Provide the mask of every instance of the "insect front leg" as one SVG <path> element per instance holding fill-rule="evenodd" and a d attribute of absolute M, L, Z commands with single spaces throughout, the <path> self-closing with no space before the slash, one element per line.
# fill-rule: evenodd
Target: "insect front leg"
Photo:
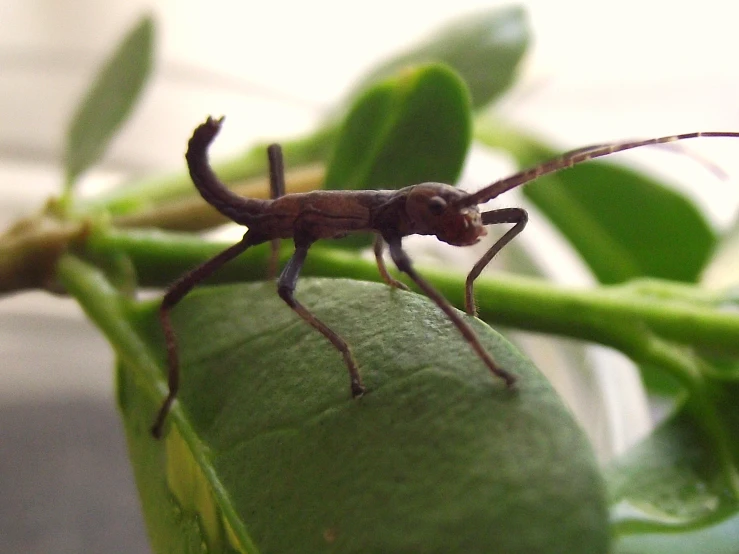
<path fill-rule="evenodd" d="M 260 238 L 247 232 L 240 242 L 228 248 L 181 277 L 170 286 L 165 293 L 159 311 L 159 317 L 164 334 L 167 354 L 168 378 L 168 394 L 162 404 L 151 430 L 152 434 L 156 439 L 161 437 L 165 420 L 176 397 L 179 389 L 179 360 L 176 336 L 171 322 L 170 313 L 177 303 L 200 282 L 226 263 L 239 255 L 251 246 L 265 242 Z"/>
<path fill-rule="evenodd" d="M 472 328 L 462 319 L 454 308 L 443 295 L 417 273 L 413 267 L 410 259 L 403 249 L 400 238 L 386 238 L 392 258 L 399 270 L 407 274 L 424 293 L 435 302 L 457 328 L 464 338 L 493 374 L 503 379 L 508 387 L 512 386 L 516 379 L 514 375 L 500 367 L 482 345 Z"/>
<path fill-rule="evenodd" d="M 352 396 L 356 398 L 364 394 L 365 388 L 362 383 L 357 364 L 352 354 L 348 343 L 295 299 L 294 294 L 298 277 L 304 263 L 307 253 L 312 241 L 303 241 L 296 238 L 295 242 L 296 248 L 293 255 L 284 268 L 278 280 L 278 294 L 300 317 L 326 337 L 342 355 L 349 372 Z"/>
<path fill-rule="evenodd" d="M 467 277 L 465 287 L 465 307 L 468 314 L 473 316 L 477 315 L 473 289 L 474 281 L 480 274 L 484 268 L 488 265 L 495 255 L 517 235 L 522 232 L 528 220 L 528 214 L 523 208 L 505 208 L 494 210 L 481 214 L 483 225 L 510 223 L 516 224 L 510 229 L 497 241 L 493 245 L 474 266 Z"/>
<path fill-rule="evenodd" d="M 410 290 L 407 286 L 390 275 L 388 271 L 383 257 L 384 243 L 382 236 L 378 234 L 375 238 L 373 248 L 376 261 L 380 275 L 384 282 L 390 286 L 396 288 L 403 290 Z"/>

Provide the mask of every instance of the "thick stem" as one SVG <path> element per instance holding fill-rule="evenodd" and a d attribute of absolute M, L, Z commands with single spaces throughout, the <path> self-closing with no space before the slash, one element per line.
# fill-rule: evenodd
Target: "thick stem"
<path fill-rule="evenodd" d="M 485 321 L 524 329 L 586 340 L 618 348 L 632 340 L 625 331 L 638 325 L 665 340 L 702 349 L 739 354 L 739 314 L 700 304 L 691 304 L 633 292 L 628 286 L 601 287 L 587 290 L 562 288 L 541 280 L 500 274 L 494 278 L 481 276 L 476 285 L 480 317 Z M 204 242 L 191 236 L 159 232 L 154 233 L 128 232 L 100 229 L 93 232 L 86 245 L 92 253 L 119 250 L 129 255 L 138 270 L 142 286 L 166 286 L 185 271 L 217 253 L 224 245 Z M 374 264 L 352 253 L 331 248 L 319 243 L 314 246 L 303 270 L 303 276 L 345 277 L 374 281 L 381 279 Z M 255 247 L 215 276 L 214 281 L 260 280 L 264 278 L 269 248 Z M 464 275 L 436 269 L 420 268 L 419 272 L 455 306 L 464 307 Z"/>

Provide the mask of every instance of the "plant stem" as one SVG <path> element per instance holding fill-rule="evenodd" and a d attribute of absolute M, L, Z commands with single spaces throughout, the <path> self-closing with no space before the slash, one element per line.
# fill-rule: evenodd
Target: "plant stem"
<path fill-rule="evenodd" d="M 33 288 L 53 288 L 55 267 L 60 256 L 72 242 L 84 236 L 88 227 L 80 222 L 65 222 L 41 214 L 20 220 L 0 236 L 0 294 Z"/>
<path fill-rule="evenodd" d="M 499 274 L 495 277 L 480 277 L 475 286 L 481 320 L 522 329 L 566 336 L 595 342 L 622 349 L 634 342 L 630 330 L 636 329 L 659 336 L 666 340 L 703 349 L 739 354 L 739 314 L 681 301 L 676 302 L 633 292 L 628 286 L 607 286 L 586 290 L 564 289 L 541 280 Z M 162 232 L 142 232 L 99 229 L 91 233 L 86 246 L 92 254 L 118 249 L 131 257 L 143 286 L 165 286 L 185 271 L 224 250 L 227 245 L 208 243 L 195 237 Z M 375 264 L 360 257 L 354 253 L 317 245 L 312 248 L 303 270 L 303 275 L 353 278 L 374 281 L 381 280 Z M 226 266 L 211 282 L 264 279 L 269 247 L 254 247 Z M 437 269 L 425 268 L 421 271 L 455 306 L 463 306 L 464 275 Z M 286 261 L 289 251 L 283 250 L 282 261 Z M 677 375 L 683 381 L 686 375 Z"/>

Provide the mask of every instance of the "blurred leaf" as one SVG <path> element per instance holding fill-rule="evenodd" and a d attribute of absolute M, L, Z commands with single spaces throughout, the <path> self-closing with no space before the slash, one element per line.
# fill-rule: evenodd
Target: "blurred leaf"
<path fill-rule="evenodd" d="M 354 90 L 350 98 L 379 80 L 394 74 L 405 67 L 430 62 L 443 62 L 459 73 L 471 92 L 473 109 L 478 109 L 491 102 L 511 86 L 516 77 L 518 66 L 528 46 L 529 32 L 525 10 L 518 5 L 470 14 L 442 27 L 427 40 L 416 47 L 391 59 L 369 73 Z"/>
<path fill-rule="evenodd" d="M 305 279 L 300 284 L 297 297 L 350 342 L 369 391 L 362 399 L 351 400 L 346 369 L 340 356 L 320 334 L 302 322 L 279 299 L 270 283 L 196 289 L 173 312 L 182 361 L 182 390 L 162 444 L 147 434 L 157 407 L 146 392 L 147 373 L 132 365 L 123 367 L 119 376 L 119 396 L 137 480 L 145 500 L 148 529 L 158 551 L 169 550 L 168 536 L 190 536 L 190 545 L 207 547 L 209 551 L 255 551 L 247 546 L 253 542 L 261 552 L 389 552 L 606 553 L 609 534 L 599 473 L 587 440 L 545 380 L 512 346 L 477 320 L 470 321 L 498 361 L 521 378 L 516 392 L 507 389 L 489 373 L 441 312 L 427 298 L 374 284 L 353 281 Z M 132 323 L 161 364 L 164 356 L 155 303 L 148 303 L 132 314 Z"/>
<path fill-rule="evenodd" d="M 523 192 L 552 222 L 572 244 L 602 283 L 616 283 L 639 277 L 653 277 L 694 283 L 715 246 L 715 237 L 705 218 L 692 202 L 678 192 L 634 171 L 605 163 L 591 162 L 538 179 L 524 186 Z M 481 123 L 477 137 L 483 143 L 509 151 L 523 168 L 532 166 L 557 156 L 556 152 L 519 132 L 497 127 L 488 121 Z"/>
<path fill-rule="evenodd" d="M 71 187 L 79 175 L 99 160 L 106 149 L 110 140 L 128 116 L 139 97 L 151 70 L 153 54 L 154 22 L 149 15 L 140 20 L 134 28 L 130 30 L 111 57 L 107 59 L 72 119 L 67 135 L 65 160 L 66 168 L 66 187 Z"/>
<path fill-rule="evenodd" d="M 735 443 L 730 445 L 734 476 L 728 475 L 726 465 L 721 462 L 716 445 L 708 436 L 705 427 L 697 422 L 693 414 L 701 413 L 684 408 L 664 423 L 649 437 L 612 465 L 607 474 L 612 504 L 612 518 L 618 538 L 616 552 L 635 554 L 675 553 L 710 554 L 734 552 L 739 540 L 739 503 L 731 479 L 736 480 L 739 449 Z M 739 413 L 734 400 L 739 389 L 735 383 L 718 390 L 715 396 L 726 437 L 735 437 L 739 431 Z M 734 549 L 727 549 L 730 543 Z"/>

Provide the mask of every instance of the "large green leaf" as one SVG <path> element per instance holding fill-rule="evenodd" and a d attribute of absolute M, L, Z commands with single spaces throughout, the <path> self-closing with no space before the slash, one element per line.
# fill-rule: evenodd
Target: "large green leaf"
<path fill-rule="evenodd" d="M 405 67 L 428 62 L 443 62 L 459 73 L 470 89 L 473 108 L 478 109 L 489 103 L 510 87 L 516 77 L 517 69 L 529 43 L 529 30 L 524 9 L 518 5 L 501 8 L 467 15 L 443 27 L 418 46 L 387 61 L 372 71 L 355 89 L 360 91 L 379 80 L 395 73 Z"/>
<path fill-rule="evenodd" d="M 462 80 L 448 67 L 436 64 L 410 68 L 374 86 L 357 100 L 346 119 L 337 139 L 337 146 L 327 170 L 325 187 L 331 189 L 385 189 L 396 188 L 427 181 L 454 182 L 461 171 L 471 139 L 471 116 L 468 92 Z"/>
<path fill-rule="evenodd" d="M 162 443 L 147 434 L 158 404 L 151 397 L 147 371 L 131 363 L 120 366 L 119 397 L 138 483 L 144 499 L 147 524 L 157 551 L 171 551 L 171 539 L 180 551 L 307 552 L 387 552 L 606 553 L 609 534 L 600 477 L 587 440 L 545 380 L 511 345 L 477 320 L 471 323 L 498 361 L 521 378 L 514 392 L 492 377 L 440 311 L 424 297 L 374 284 L 353 281 L 307 279 L 300 282 L 298 297 L 351 343 L 369 392 L 361 399 L 351 400 L 347 373 L 340 356 L 323 337 L 297 318 L 276 295 L 273 284 L 232 285 L 195 290 L 173 311 L 182 358 L 182 390 Z M 131 323 L 161 364 L 164 358 L 154 303 L 145 303 L 131 313 Z"/>
<path fill-rule="evenodd" d="M 73 117 L 67 134 L 65 159 L 66 185 L 70 187 L 79 175 L 96 162 L 104 152 L 110 140 L 127 117 L 138 99 L 151 70 L 153 54 L 154 21 L 148 16 L 141 19 L 129 32 L 112 55 L 106 61 Z"/>
<path fill-rule="evenodd" d="M 602 283 L 616 283 L 639 277 L 655 277 L 695 283 L 715 244 L 715 236 L 702 213 L 685 196 L 649 178 L 627 169 L 604 163 L 593 162 L 580 165 L 543 178 L 524 186 L 524 193 L 557 227 L 573 245 Z M 477 137 L 486 144 L 508 150 L 524 168 L 557 156 L 556 152 L 524 134 L 498 127 L 489 121 L 481 123 Z"/>

